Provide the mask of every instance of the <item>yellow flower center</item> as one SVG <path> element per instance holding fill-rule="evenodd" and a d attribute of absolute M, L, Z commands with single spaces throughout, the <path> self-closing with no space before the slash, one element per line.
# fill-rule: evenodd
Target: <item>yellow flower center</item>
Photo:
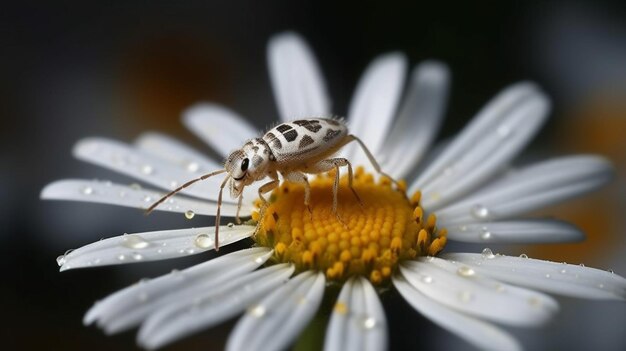
<path fill-rule="evenodd" d="M 360 198 L 361 203 L 349 189 L 347 176 L 342 177 L 339 186 L 337 212 L 333 213 L 333 196 L 334 170 L 310 180 L 311 190 L 310 210 L 304 204 L 304 186 L 285 182 L 270 195 L 269 206 L 263 211 L 257 210 L 252 217 L 259 225 L 254 239 L 258 245 L 274 248 L 274 254 L 271 262 L 279 263 L 292 262 L 298 271 L 311 270 L 323 271 L 329 280 L 341 282 L 354 275 L 366 276 L 374 284 L 386 283 L 400 261 L 426 255 L 434 256 L 442 250 L 446 242 L 446 229 L 437 229 L 435 214 L 430 214 L 425 218 L 424 211 L 419 204 L 421 195 L 418 191 L 409 199 L 405 192 L 405 182 L 394 187 L 388 178 L 381 178 L 377 183 L 373 176 L 359 168 L 355 173 L 353 186 Z M 255 204 L 259 210 L 262 204 L 260 200 Z M 262 220 L 260 212 L 264 212 Z"/>

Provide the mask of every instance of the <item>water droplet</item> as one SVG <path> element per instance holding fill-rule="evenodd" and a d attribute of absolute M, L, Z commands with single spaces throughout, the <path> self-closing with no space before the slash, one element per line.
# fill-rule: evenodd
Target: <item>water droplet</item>
<path fill-rule="evenodd" d="M 545 276 L 547 278 L 551 278 L 551 275 L 548 273 L 546 273 Z"/>
<path fill-rule="evenodd" d="M 473 276 L 475 275 L 475 271 L 470 267 L 466 266 L 462 266 L 457 270 L 457 274 L 464 277 L 468 277 Z"/>
<path fill-rule="evenodd" d="M 528 259 L 528 255 L 524 253 L 519 256 L 519 257 L 523 259 Z"/>
<path fill-rule="evenodd" d="M 143 199 L 144 202 L 152 202 L 152 197 L 148 196 L 150 195 L 145 195 Z"/>
<path fill-rule="evenodd" d="M 489 240 L 493 237 L 492 236 L 491 232 L 486 229 L 486 227 L 485 227 L 481 229 L 480 234 L 480 238 L 483 240 Z"/>
<path fill-rule="evenodd" d="M 190 254 L 194 254 L 196 252 L 195 249 L 191 248 L 188 248 L 184 250 L 185 253 Z"/>
<path fill-rule="evenodd" d="M 264 306 L 260 305 L 256 305 L 249 310 L 249 313 L 253 316 L 257 318 L 260 318 L 264 316 L 266 312 L 266 310 Z"/>
<path fill-rule="evenodd" d="M 603 283 L 599 283 L 597 286 L 599 287 L 597 288 L 603 289 L 604 288 L 604 284 Z"/>
<path fill-rule="evenodd" d="M 495 256 L 490 248 L 484 248 L 481 254 L 483 258 L 491 259 L 495 258 Z"/>
<path fill-rule="evenodd" d="M 124 261 L 126 258 L 127 257 L 123 254 L 121 254 L 117 256 L 117 259 L 120 261 Z"/>
<path fill-rule="evenodd" d="M 469 302 L 473 299 L 473 295 L 471 292 L 467 291 L 463 291 L 459 293 L 459 297 L 460 301 L 465 303 Z"/>
<path fill-rule="evenodd" d="M 233 228 L 235 224 L 231 222 L 227 224 L 228 229 L 229 228 Z"/>
<path fill-rule="evenodd" d="M 122 238 L 122 246 L 132 249 L 142 249 L 147 247 L 151 244 L 148 244 L 150 243 L 140 236 L 136 234 L 131 234 L 129 235 L 124 235 Z"/>
<path fill-rule="evenodd" d="M 195 239 L 194 242 L 197 247 L 202 249 L 206 249 L 213 246 L 214 242 L 212 238 L 207 234 L 198 234 Z"/>
<path fill-rule="evenodd" d="M 146 175 L 150 175 L 153 174 L 154 170 L 152 166 L 148 165 L 143 165 L 141 168 L 141 172 Z"/>
<path fill-rule="evenodd" d="M 186 167 L 187 171 L 193 173 L 198 171 L 199 169 L 199 164 L 196 162 L 189 162 Z"/>
<path fill-rule="evenodd" d="M 367 329 L 371 329 L 375 327 L 376 325 L 376 319 L 372 317 L 365 317 L 364 319 L 363 317 L 362 324 L 363 328 Z"/>
<path fill-rule="evenodd" d="M 85 195 L 91 195 L 93 193 L 93 189 L 94 188 L 87 186 L 81 189 L 81 193 Z"/>
<path fill-rule="evenodd" d="M 263 257 L 257 257 L 254 261 L 256 262 L 254 263 L 261 264 L 265 261 L 264 260 Z"/>
<path fill-rule="evenodd" d="M 607 271 L 612 274 L 614 274 L 614 270 L 612 269 L 608 269 Z"/>
<path fill-rule="evenodd" d="M 475 218 L 482 219 L 486 219 L 489 215 L 489 209 L 483 205 L 479 204 L 478 204 L 474 206 L 473 205 L 471 212 L 471 213 Z"/>
<path fill-rule="evenodd" d="M 62 255 L 61 255 L 56 258 L 56 263 L 57 261 L 58 266 L 62 266 L 66 261 L 65 257 L 66 255 L 64 254 Z"/>
<path fill-rule="evenodd" d="M 580 263 L 579 266 L 584 267 L 585 267 L 585 264 L 584 263 Z"/>
<path fill-rule="evenodd" d="M 504 138 L 508 137 L 511 133 L 511 128 L 507 125 L 502 125 L 497 128 L 497 133 L 499 137 Z"/>
<path fill-rule="evenodd" d="M 170 187 L 173 188 L 177 188 L 179 184 L 176 180 L 172 180 L 171 182 L 170 180 Z"/>
<path fill-rule="evenodd" d="M 162 254 L 163 253 L 163 249 L 158 249 L 157 252 L 157 254 Z"/>
<path fill-rule="evenodd" d="M 421 279 L 423 283 L 429 284 L 433 282 L 433 278 L 432 277 L 428 275 L 423 275 Z"/>
<path fill-rule="evenodd" d="M 132 258 L 137 261 L 138 261 L 143 259 L 143 256 L 139 253 L 135 252 L 132 254 Z"/>
<path fill-rule="evenodd" d="M 561 268 L 560 273 L 563 274 L 567 273 L 567 270 L 566 269 L 562 269 Z"/>
<path fill-rule="evenodd" d="M 190 220 L 190 219 L 194 218 L 195 214 L 192 210 L 187 210 L 185 213 L 185 217 Z"/>

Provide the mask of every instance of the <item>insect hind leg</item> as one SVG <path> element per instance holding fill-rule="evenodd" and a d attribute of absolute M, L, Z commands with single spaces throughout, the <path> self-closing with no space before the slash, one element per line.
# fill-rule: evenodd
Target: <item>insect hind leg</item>
<path fill-rule="evenodd" d="M 338 191 L 340 175 L 339 170 L 341 166 L 347 166 L 348 170 L 348 185 L 351 191 L 361 207 L 363 206 L 361 199 L 356 191 L 353 186 L 353 169 L 351 163 L 347 159 L 343 158 L 333 158 L 331 159 L 323 160 L 312 166 L 308 169 L 313 173 L 320 173 L 328 171 L 334 168 L 336 170 L 334 183 L 333 186 L 333 205 L 332 209 L 333 213 L 337 214 L 338 196 Z"/>
<path fill-rule="evenodd" d="M 356 141 L 365 153 L 369 161 L 375 169 L 377 173 L 388 178 L 397 186 L 399 185 L 397 181 L 392 177 L 383 171 L 373 155 L 361 139 L 354 135 L 349 134 L 346 138 L 344 145 L 349 143 L 352 141 Z"/>

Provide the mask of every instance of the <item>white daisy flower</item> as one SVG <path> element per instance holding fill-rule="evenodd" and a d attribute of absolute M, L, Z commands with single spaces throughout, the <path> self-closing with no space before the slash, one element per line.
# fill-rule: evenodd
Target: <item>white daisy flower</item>
<path fill-rule="evenodd" d="M 392 186 L 386 177 L 377 181 L 364 168 L 356 172 L 354 187 L 362 200 L 362 208 L 342 182 L 339 194 L 339 219 L 332 212 L 332 177 L 326 174 L 312 179 L 311 213 L 303 204 L 303 187 L 286 182 L 273 192 L 270 206 L 261 219 L 254 202 L 243 201 L 242 213 L 253 213 L 253 219 L 245 224 L 220 226 L 220 247 L 249 237 L 253 247 L 225 255 L 181 271 L 137 283 L 98 302 L 85 316 L 85 324 L 95 323 L 110 334 L 139 326 L 138 344 L 152 350 L 243 313 L 227 342 L 227 350 L 257 349 L 278 350 L 289 347 L 317 312 L 329 284 L 342 287 L 332 310 L 324 342 L 326 350 L 387 349 L 386 317 L 378 295 L 389 288 L 395 288 L 417 312 L 481 349 L 514 350 L 521 346 L 502 326 L 538 326 L 549 320 L 558 310 L 558 302 L 544 292 L 590 299 L 625 300 L 626 279 L 612 273 L 587 267 L 493 254 L 488 248 L 481 253 L 440 253 L 448 240 L 479 243 L 537 243 L 577 241 L 584 237 L 578 228 L 565 222 L 544 218 L 518 218 L 524 214 L 598 188 L 612 176 L 611 164 L 599 156 L 585 155 L 556 158 L 511 171 L 506 168 L 542 125 L 549 111 L 549 100 L 537 86 L 526 82 L 513 85 L 499 94 L 413 179 L 413 170 L 433 141 L 440 123 L 448 88 L 448 69 L 438 61 L 419 64 L 408 78 L 406 93 L 402 93 L 407 67 L 405 56 L 394 52 L 374 59 L 359 83 L 347 115 L 350 131 L 362 138 L 386 172 L 399 179 L 410 179 L 409 186 Z M 43 189 L 41 198 L 103 203 L 146 209 L 166 192 L 203 173 L 222 168 L 220 163 L 164 135 L 149 132 L 130 145 L 102 138 L 80 140 L 73 153 L 80 159 L 109 168 L 163 190 L 153 190 L 107 182 L 71 179 L 54 182 Z M 306 116 L 330 116 L 332 109 L 317 63 L 306 43 L 297 34 L 285 33 L 272 38 L 268 51 L 269 67 L 281 121 Z M 214 249 L 214 227 L 126 234 L 92 243 L 59 257 L 60 270 L 156 260 L 185 256 Z M 243 140 L 257 136 L 256 129 L 232 111 L 214 104 L 201 104 L 186 110 L 183 123 L 224 157 L 241 146 Z M 193 215 L 216 215 L 219 179 L 208 178 L 165 202 L 156 209 Z M 352 146 L 344 151 L 353 164 L 368 166 L 364 154 Z M 224 199 L 221 215 L 234 217 L 238 208 L 237 199 Z M 258 186 L 245 188 L 244 199 L 255 199 Z M 263 223 L 254 237 L 257 220 Z"/>

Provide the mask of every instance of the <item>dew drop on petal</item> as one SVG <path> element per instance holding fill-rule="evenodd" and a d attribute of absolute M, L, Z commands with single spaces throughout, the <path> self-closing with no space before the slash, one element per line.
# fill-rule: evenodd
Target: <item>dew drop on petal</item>
<path fill-rule="evenodd" d="M 132 258 L 137 261 L 138 261 L 143 259 L 143 256 L 139 253 L 135 252 L 132 254 Z"/>
<path fill-rule="evenodd" d="M 608 269 L 607 271 L 612 274 L 614 274 L 614 270 L 612 269 Z"/>
<path fill-rule="evenodd" d="M 173 180 L 171 181 L 170 182 L 170 186 L 171 188 L 175 188 L 178 187 L 179 183 L 177 182 L 179 181 Z"/>
<path fill-rule="evenodd" d="M 372 317 L 364 317 L 362 321 L 362 327 L 365 329 L 371 329 L 375 327 L 376 325 L 376 319 Z"/>
<path fill-rule="evenodd" d="M 480 238 L 483 240 L 490 240 L 492 237 L 492 235 L 490 231 L 489 232 L 486 228 L 482 228 L 480 232 Z"/>
<path fill-rule="evenodd" d="M 264 262 L 264 261 L 262 257 L 257 257 L 254 261 L 256 262 L 254 263 L 261 264 Z"/>
<path fill-rule="evenodd" d="M 63 263 L 64 265 L 66 261 L 65 256 L 66 256 L 64 253 L 63 255 L 59 255 L 56 259 L 56 263 L 57 261 L 58 266 L 63 266 Z"/>
<path fill-rule="evenodd" d="M 148 165 L 143 165 L 141 168 L 141 172 L 146 175 L 150 175 L 153 174 L 154 170 L 152 166 Z"/>
<path fill-rule="evenodd" d="M 603 283 L 599 283 L 597 286 L 599 287 L 597 288 L 603 289 L 604 288 L 604 284 Z"/>
<path fill-rule="evenodd" d="M 205 249 L 213 246 L 213 239 L 207 234 L 205 234 L 201 233 L 196 236 L 194 242 L 197 247 L 203 249 Z"/>
<path fill-rule="evenodd" d="M 122 246 L 132 249 L 141 249 L 145 248 L 149 246 L 149 242 L 144 239 L 144 238 L 137 234 L 132 234 L 128 235 L 124 235 L 122 238 Z"/>
<path fill-rule="evenodd" d="M 548 273 L 546 273 L 545 276 L 547 278 L 551 278 L 551 275 Z"/>
<path fill-rule="evenodd" d="M 585 264 L 584 263 L 580 263 L 579 266 L 584 267 L 585 267 Z"/>
<path fill-rule="evenodd" d="M 264 316 L 266 312 L 266 310 L 264 306 L 260 305 L 256 305 L 249 310 L 249 313 L 253 316 L 257 318 L 260 318 Z"/>
<path fill-rule="evenodd" d="M 233 228 L 235 224 L 231 222 L 227 224 L 228 229 L 229 228 Z"/>
<path fill-rule="evenodd" d="M 85 195 L 89 195 L 93 194 L 93 188 L 91 187 L 87 186 L 81 189 L 81 193 Z"/>
<path fill-rule="evenodd" d="M 476 205 L 471 208 L 471 213 L 475 218 L 482 219 L 486 219 L 489 215 L 489 210 L 486 206 L 479 204 Z"/>
<path fill-rule="evenodd" d="M 199 169 L 199 164 L 196 162 L 192 162 L 194 161 L 187 163 L 186 168 L 188 172 L 193 173 L 198 171 Z"/>
<path fill-rule="evenodd" d="M 147 196 L 144 196 L 143 201 L 146 202 L 150 202 L 152 201 L 152 197 L 148 196 L 150 195 L 145 195 Z"/>
<path fill-rule="evenodd" d="M 523 259 L 528 259 L 528 255 L 524 253 L 519 256 L 519 257 Z"/>
<path fill-rule="evenodd" d="M 194 218 L 195 214 L 194 211 L 190 210 L 187 210 L 185 213 L 185 217 L 190 220 L 190 219 Z"/>
<path fill-rule="evenodd" d="M 117 256 L 117 259 L 120 261 L 124 261 L 126 258 L 127 257 L 123 254 L 121 254 Z"/>
<path fill-rule="evenodd" d="M 561 269 L 560 272 L 562 274 L 564 274 L 568 271 L 565 269 Z"/>
<path fill-rule="evenodd" d="M 481 254 L 483 258 L 491 259 L 495 258 L 495 256 L 490 248 L 484 248 Z"/>
<path fill-rule="evenodd" d="M 470 267 L 466 266 L 462 266 L 457 270 L 457 274 L 464 277 L 468 277 L 473 276 L 475 275 L 475 271 Z"/>
<path fill-rule="evenodd" d="M 423 275 L 421 279 L 423 283 L 429 284 L 433 282 L 433 278 L 432 277 L 428 275 Z"/>

